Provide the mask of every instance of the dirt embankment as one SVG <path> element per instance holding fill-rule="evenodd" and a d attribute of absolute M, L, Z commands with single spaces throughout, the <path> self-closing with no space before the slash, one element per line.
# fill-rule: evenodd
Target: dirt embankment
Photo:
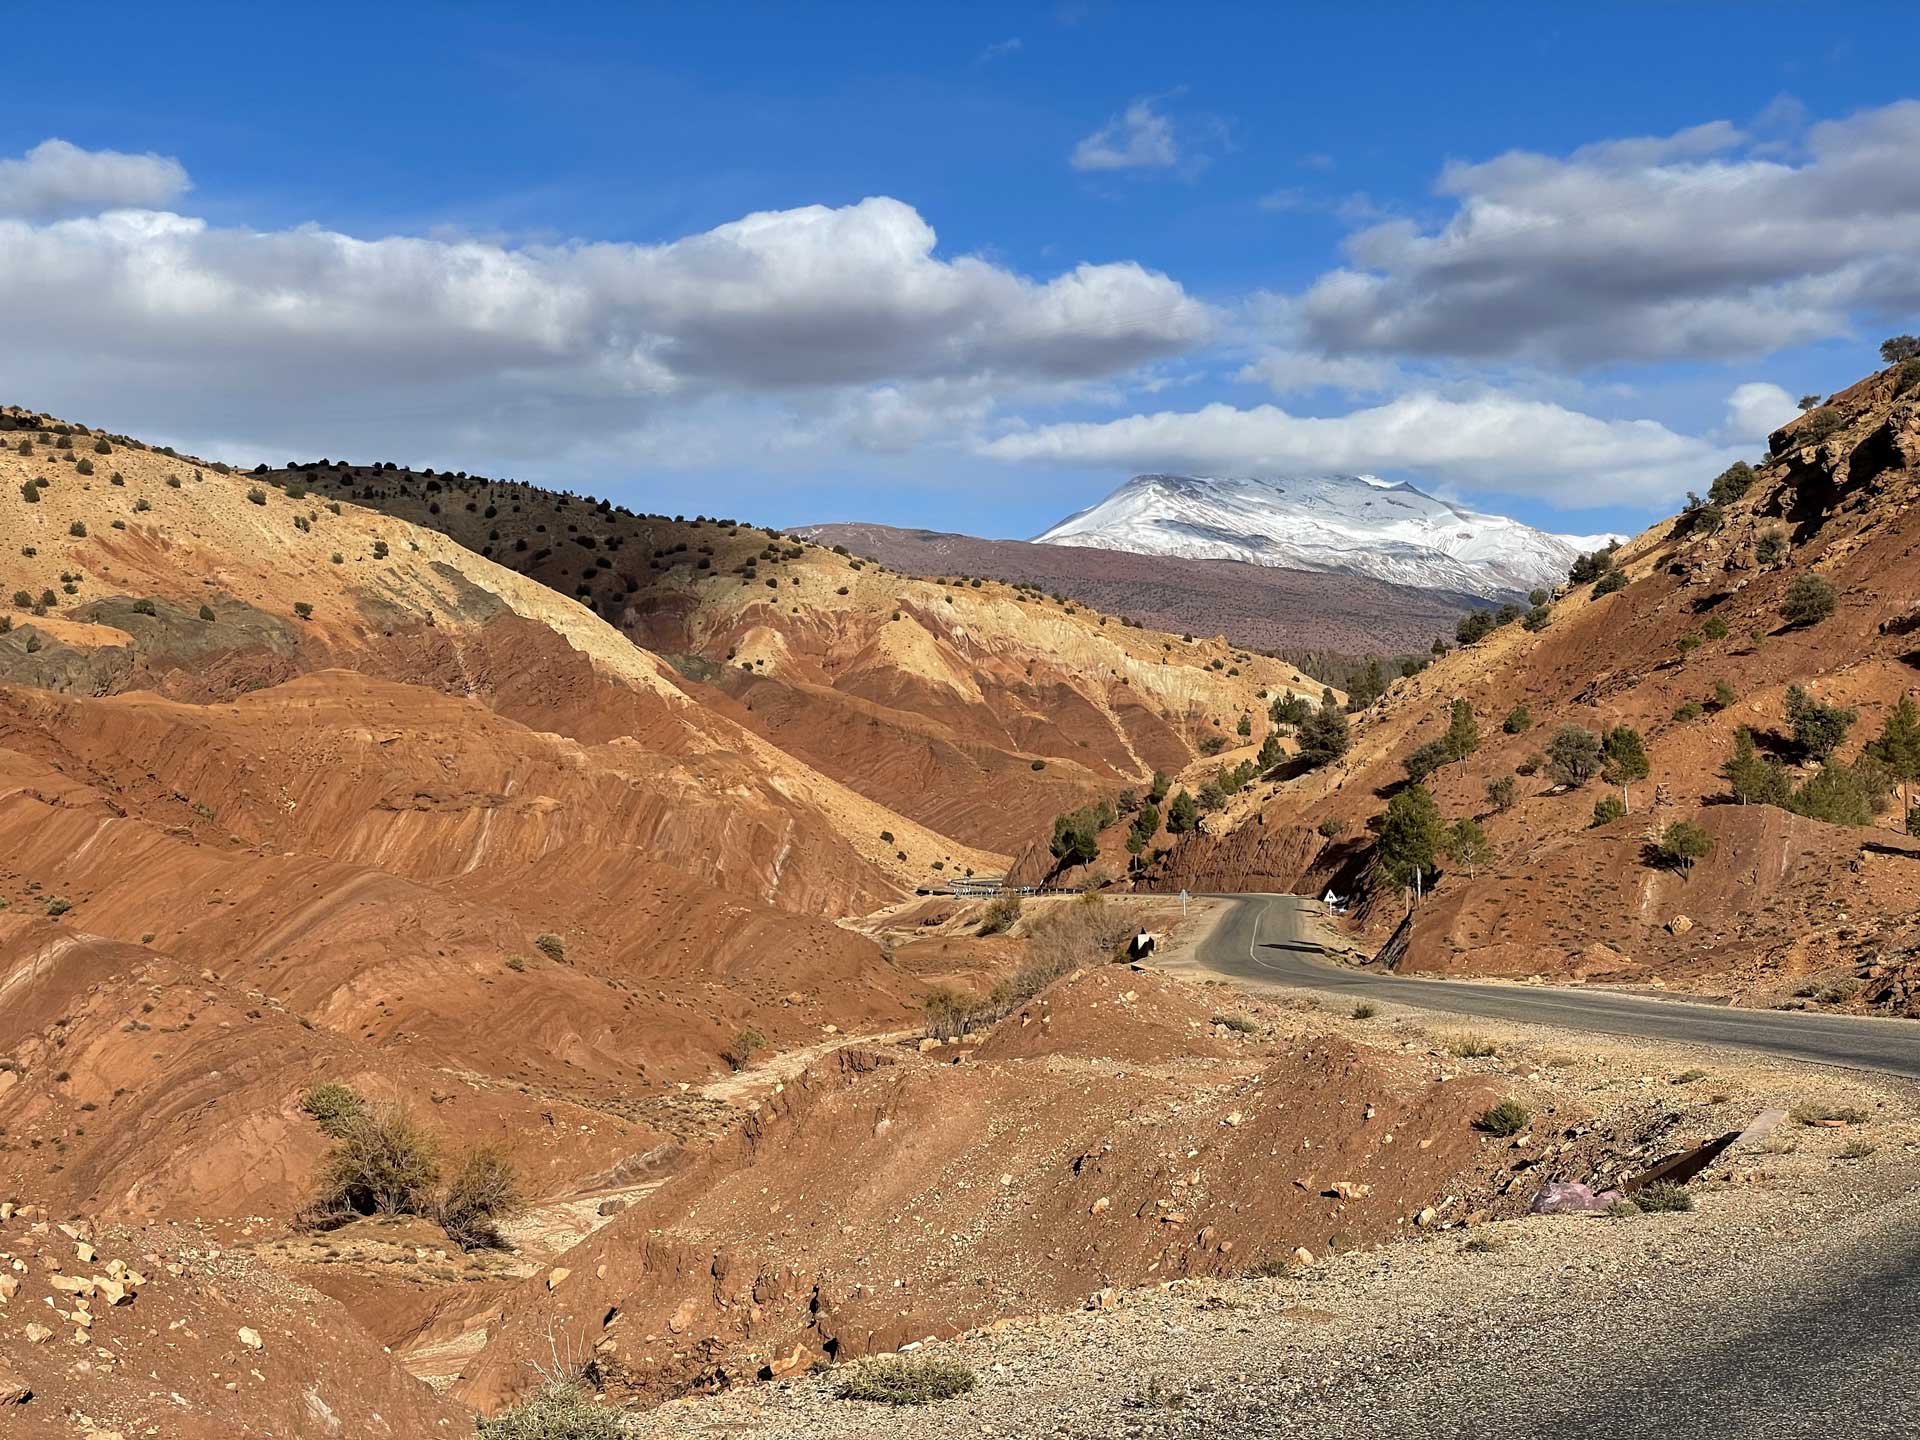
<path fill-rule="evenodd" d="M 771 1094 L 746 1129 L 564 1258 L 565 1277 L 537 1276 L 508 1298 L 460 1392 L 487 1406 L 524 1387 L 526 1348 L 551 1325 L 622 1388 L 647 1399 L 764 1371 L 787 1374 L 817 1358 L 845 1359 L 1011 1315 L 1078 1306 L 1102 1286 L 1237 1272 L 1306 1247 L 1318 1254 L 1379 1242 L 1443 1195 L 1460 1193 L 1482 1150 L 1470 1121 L 1498 1094 L 1477 1082 L 1441 1082 L 1429 1066 L 1326 1035 L 1286 1033 L 1257 1006 L 1215 1017 L 1206 988 L 1109 966 L 1063 982 L 999 1024 L 984 1042 L 920 1052 L 849 1050 Z"/>

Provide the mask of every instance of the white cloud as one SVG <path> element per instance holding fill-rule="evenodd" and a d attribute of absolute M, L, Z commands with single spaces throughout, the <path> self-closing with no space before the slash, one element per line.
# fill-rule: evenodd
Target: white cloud
<path fill-rule="evenodd" d="M 1798 405 L 1779 385 L 1765 382 L 1749 382 L 1736 387 L 1728 397 L 1725 422 L 1716 433 L 1716 438 L 1728 444 L 1748 443 L 1765 440 L 1772 432 L 1800 413 Z"/>
<path fill-rule="evenodd" d="M 1271 405 L 1244 409 L 1217 403 L 1196 411 L 1141 414 L 1107 422 L 1054 424 L 1000 437 L 981 447 L 990 458 L 1134 472 L 1164 471 L 1209 474 L 1263 474 L 1336 471 L 1412 472 L 1467 491 L 1532 495 L 1567 508 L 1663 503 L 1713 474 L 1732 457 L 1709 444 L 1647 420 L 1606 420 L 1548 402 L 1494 392 L 1457 400 L 1419 391 L 1339 417 L 1303 417 Z"/>
<path fill-rule="evenodd" d="M 1401 377 L 1397 366 L 1388 361 L 1360 356 L 1328 356 L 1296 349 L 1269 348 L 1239 370 L 1234 378 L 1243 382 L 1264 384 L 1276 394 L 1283 395 L 1324 388 L 1350 394 L 1379 393 L 1394 387 Z"/>
<path fill-rule="evenodd" d="M 76 214 L 92 214 L 115 208 L 151 208 L 169 204 L 189 189 L 188 173 L 176 159 L 158 155 L 84 150 L 60 138 L 46 140 L 19 158 L 0 159 L 0 215 L 44 219 Z"/>
<path fill-rule="evenodd" d="M 1107 171 L 1142 168 L 1170 168 L 1179 163 L 1181 153 L 1171 119 L 1156 109 L 1157 98 L 1147 97 L 1133 101 L 1123 113 L 1077 143 L 1069 160 L 1074 169 L 1082 171 Z"/>
<path fill-rule="evenodd" d="M 1303 312 L 1313 343 L 1332 352 L 1526 359 L 1579 366 L 1676 358 L 1743 358 L 1849 333 L 1859 318 L 1903 317 L 1920 306 L 1920 101 L 1905 101 L 1808 128 L 1796 159 L 1721 120 L 1665 136 L 1602 142 L 1561 158 L 1516 150 L 1482 163 L 1447 165 L 1436 188 L 1457 201 L 1453 216 L 1436 231 L 1402 220 L 1378 224 L 1349 238 L 1349 266 L 1325 274 L 1304 297 Z M 1776 127 L 1783 113 L 1776 106 L 1765 119 Z"/>
<path fill-rule="evenodd" d="M 1023 49 L 1023 40 L 1019 37 L 1011 37 L 986 45 L 976 60 L 980 63 L 987 63 L 1016 54 Z"/>
<path fill-rule="evenodd" d="M 14 335 L 34 338 L 0 353 L 0 380 L 21 400 L 102 421 L 100 397 L 122 400 L 120 429 L 156 417 L 177 434 L 249 435 L 278 444 L 317 432 L 332 449 L 370 432 L 411 434 L 420 445 L 527 443 L 573 426 L 620 434 L 664 406 L 717 395 L 801 405 L 808 394 L 942 383 L 975 387 L 989 397 L 1112 377 L 1193 348 L 1213 333 L 1215 314 L 1170 278 L 1133 263 L 1086 264 L 1037 280 L 975 256 L 940 257 L 933 228 L 907 203 L 875 196 L 852 205 L 759 213 L 660 245 L 581 243 L 514 246 L 490 239 L 396 236 L 365 240 L 313 225 L 270 231 L 225 227 L 162 210 L 129 208 L 48 221 L 0 217 L 0 306 Z M 882 442 L 911 428 L 897 408 L 890 419 L 849 400 L 846 411 Z"/>

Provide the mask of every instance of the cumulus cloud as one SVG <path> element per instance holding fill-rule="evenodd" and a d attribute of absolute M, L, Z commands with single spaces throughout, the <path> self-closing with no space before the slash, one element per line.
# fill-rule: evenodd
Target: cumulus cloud
<path fill-rule="evenodd" d="M 1073 169 L 1092 172 L 1147 168 L 1171 168 L 1180 162 L 1181 153 L 1171 119 L 1158 110 L 1156 97 L 1146 97 L 1133 101 L 1121 114 L 1077 143 L 1069 159 Z"/>
<path fill-rule="evenodd" d="M 33 383 L 33 403 L 56 404 L 62 379 L 81 379 L 87 394 L 143 392 L 155 406 L 171 398 L 183 426 L 203 425 L 214 407 L 245 410 L 269 434 L 298 430 L 272 422 L 330 405 L 409 416 L 418 428 L 482 423 L 629 424 L 649 406 L 713 394 L 790 397 L 836 389 L 950 382 L 987 388 L 1085 383 L 1189 350 L 1213 333 L 1214 313 L 1169 277 L 1132 263 L 1086 264 L 1037 280 L 974 256 L 939 256 L 935 231 L 912 206 L 885 196 L 848 205 L 762 212 L 660 245 L 580 243 L 516 246 L 498 241 L 400 235 L 365 240 L 311 224 L 281 231 L 225 227 L 159 208 L 116 208 L 58 219 L 0 216 L 0 309 L 16 334 L 36 337 L 0 363 L 0 376 Z M 94 185 L 94 203 L 123 207 L 136 187 Z M 78 205 L 83 187 L 68 185 L 61 209 Z"/>
<path fill-rule="evenodd" d="M 1397 367 L 1388 361 L 1364 356 L 1331 356 L 1290 348 L 1269 348 L 1239 370 L 1235 378 L 1243 382 L 1263 384 L 1277 394 L 1284 395 L 1325 388 L 1348 394 L 1378 393 L 1393 388 L 1401 378 Z"/>
<path fill-rule="evenodd" d="M 1116 470 L 1255 475 L 1335 471 L 1413 472 L 1438 483 L 1475 491 L 1533 495 L 1565 508 L 1652 504 L 1667 500 L 1714 473 L 1732 457 L 1716 447 L 1649 420 L 1606 420 L 1552 403 L 1495 392 L 1466 400 L 1416 392 L 1338 417 L 1303 417 L 1271 405 L 1245 409 L 1217 403 L 1191 412 L 1159 412 L 1105 422 L 1055 424 L 999 437 L 981 448 L 994 459 Z"/>
<path fill-rule="evenodd" d="M 178 160 L 158 155 L 85 150 L 59 138 L 48 139 L 18 158 L 0 159 L 0 215 L 42 219 L 128 207 L 149 208 L 170 204 L 190 188 L 187 173 Z"/>
<path fill-rule="evenodd" d="M 1736 387 L 1728 397 L 1725 422 L 1716 433 L 1717 438 L 1728 444 L 1760 441 L 1800 413 L 1797 403 L 1779 385 L 1763 382 L 1750 382 Z"/>
<path fill-rule="evenodd" d="M 1920 301 L 1920 101 L 1906 101 L 1811 126 L 1792 151 L 1719 120 L 1668 136 L 1607 141 L 1560 157 L 1516 150 L 1481 163 L 1450 163 L 1439 176 L 1437 192 L 1456 201 L 1452 215 L 1437 230 L 1400 219 L 1372 226 L 1349 237 L 1346 265 L 1323 276 L 1304 297 L 1302 312 L 1314 343 L 1335 352 L 1524 359 L 1583 366 L 1619 361 L 1747 357 L 1850 332 L 1858 318 L 1909 315 Z"/>

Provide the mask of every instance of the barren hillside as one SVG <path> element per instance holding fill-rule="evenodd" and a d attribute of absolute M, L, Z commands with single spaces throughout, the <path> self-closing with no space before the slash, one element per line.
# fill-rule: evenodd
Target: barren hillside
<path fill-rule="evenodd" d="M 431 528 L 576 600 L 678 669 L 681 686 L 827 776 L 962 843 L 1005 853 L 1053 814 L 1191 762 L 1209 736 L 1229 736 L 1241 715 L 1262 712 L 1273 694 L 1320 690 L 1291 667 L 1228 643 L 1214 626 L 1170 635 L 1018 585 L 975 579 L 940 582 L 912 578 L 846 552 L 737 521 L 635 514 L 622 507 L 506 481 L 322 461 L 263 478 L 382 510 Z"/>

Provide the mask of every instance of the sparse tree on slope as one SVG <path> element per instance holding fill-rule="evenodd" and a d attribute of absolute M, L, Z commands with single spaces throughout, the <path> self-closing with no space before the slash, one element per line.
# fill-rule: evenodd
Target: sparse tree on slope
<path fill-rule="evenodd" d="M 1903 695 L 1889 714 L 1880 736 L 1866 746 L 1866 754 L 1884 767 L 1889 776 L 1899 783 L 1902 815 L 1907 814 L 1906 789 L 1908 783 L 1920 778 L 1920 710 L 1910 696 Z"/>
<path fill-rule="evenodd" d="M 1578 788 L 1600 771 L 1603 759 L 1601 736 L 1578 726 L 1568 725 L 1560 728 L 1548 743 L 1545 756 L 1545 768 L 1548 775 L 1556 784 L 1566 788 Z"/>
<path fill-rule="evenodd" d="M 1306 718 L 1299 726 L 1300 754 L 1310 767 L 1319 768 L 1345 755 L 1350 742 L 1349 726 L 1346 717 L 1329 693 L 1322 698 L 1321 706 Z"/>
<path fill-rule="evenodd" d="M 1623 809 L 1630 809 L 1629 784 L 1646 778 L 1651 770 L 1640 733 L 1632 726 L 1620 725 L 1608 731 L 1603 739 L 1603 773 L 1606 780 L 1621 787 Z"/>
<path fill-rule="evenodd" d="M 1470 817 L 1461 817 L 1446 831 L 1445 852 L 1453 862 L 1465 867 L 1471 880 L 1479 867 L 1492 864 L 1496 856 L 1495 850 L 1479 823 Z"/>
<path fill-rule="evenodd" d="M 1433 869 L 1436 856 L 1445 837 L 1444 821 L 1430 793 L 1422 786 L 1415 784 L 1402 789 L 1389 803 L 1376 852 L 1376 866 L 1384 879 L 1395 886 L 1408 886 Z"/>
<path fill-rule="evenodd" d="M 1852 708 L 1824 704 L 1815 700 L 1797 683 L 1789 687 L 1786 699 L 1786 716 L 1799 749 L 1809 758 L 1822 761 L 1829 760 L 1843 742 L 1859 715 Z"/>
<path fill-rule="evenodd" d="M 1689 875 L 1694 862 L 1709 855 L 1714 847 L 1713 838 L 1704 828 L 1692 821 L 1678 820 L 1669 825 L 1663 833 L 1657 847 L 1663 859 L 1680 869 L 1684 875 Z"/>

